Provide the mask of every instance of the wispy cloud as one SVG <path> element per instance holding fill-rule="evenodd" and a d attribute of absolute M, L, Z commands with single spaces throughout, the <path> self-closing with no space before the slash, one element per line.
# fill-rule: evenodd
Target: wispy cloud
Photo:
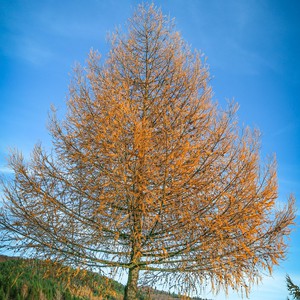
<path fill-rule="evenodd" d="M 288 124 L 287 125 L 282 127 L 278 129 L 273 132 L 272 137 L 276 137 L 278 136 L 294 130 L 298 128 L 298 125 L 293 122 L 292 122 Z"/>
<path fill-rule="evenodd" d="M 286 299 L 288 292 L 286 286 L 286 282 L 285 278 L 287 273 L 284 268 L 278 266 L 272 275 L 262 274 L 261 280 L 256 284 L 252 286 L 249 294 L 247 299 L 245 294 L 245 293 L 238 292 L 233 290 L 229 288 L 227 295 L 222 289 L 217 295 L 211 292 L 210 284 L 207 285 L 201 294 L 201 297 L 210 299 L 219 300 L 243 300 L 248 299 L 253 300 L 279 300 Z M 292 279 L 296 283 L 300 283 L 300 275 L 292 272 L 289 274 Z"/>
<path fill-rule="evenodd" d="M 15 172 L 13 170 L 9 168 L 4 166 L 0 166 L 0 175 L 1 173 L 4 174 L 12 174 Z"/>
<path fill-rule="evenodd" d="M 273 44 L 270 42 L 279 37 L 282 30 L 277 16 L 267 9 L 266 4 L 258 1 L 241 1 L 229 0 L 224 2 L 217 1 L 195 2 L 185 4 L 188 10 L 190 26 L 189 32 L 194 31 L 195 40 L 201 40 L 202 45 L 200 45 L 208 56 L 209 62 L 216 67 L 227 72 L 249 75 L 256 75 L 261 73 L 262 69 L 268 69 L 276 73 L 280 72 L 280 66 L 274 58 L 276 51 L 271 53 L 266 50 Z M 262 43 L 256 43 L 260 39 Z"/>
<path fill-rule="evenodd" d="M 51 12 L 47 12 L 37 17 L 41 26 L 43 26 L 44 30 L 51 34 L 62 37 L 75 39 L 82 38 L 89 39 L 93 38 L 101 33 L 101 31 L 106 32 L 107 28 L 103 27 L 104 28 L 99 28 L 99 24 L 98 26 L 93 25 L 93 20 L 89 20 L 86 22 L 80 22 L 76 19 L 72 18 L 65 18 L 64 16 L 56 15 L 55 19 Z"/>
<path fill-rule="evenodd" d="M 283 271 L 275 273 L 277 274 L 273 276 L 264 276 L 261 283 L 258 285 L 253 287 L 249 295 L 249 299 L 254 300 L 270 299 L 275 300 L 279 300 L 286 299 L 288 293 L 285 282 L 285 277 L 286 273 Z M 218 300 L 224 300 L 226 299 L 231 300 L 235 300 L 248 299 L 244 297 L 242 297 L 233 291 L 229 291 L 229 294 L 221 293 L 216 296 L 208 295 L 206 296 Z M 299 277 L 295 277 L 295 281 L 296 283 Z"/>
<path fill-rule="evenodd" d="M 51 60 L 54 56 L 54 52 L 47 46 L 43 45 L 39 39 L 29 35 L 23 34 L 21 31 L 16 33 L 10 34 L 3 37 L 4 42 L 1 46 L 2 50 L 7 56 L 16 58 L 21 59 L 29 63 L 36 65 L 43 65 Z"/>
<path fill-rule="evenodd" d="M 47 48 L 41 45 L 37 42 L 29 38 L 24 38 L 23 37 L 19 43 L 18 42 L 17 54 L 25 60 L 33 64 L 37 65 L 41 65 L 47 62 L 54 56 L 50 49 Z"/>

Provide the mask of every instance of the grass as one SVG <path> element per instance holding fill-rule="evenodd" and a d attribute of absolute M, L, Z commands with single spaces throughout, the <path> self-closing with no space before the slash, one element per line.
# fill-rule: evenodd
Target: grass
<path fill-rule="evenodd" d="M 104 300 L 122 300 L 124 295 L 124 286 L 116 281 L 92 272 L 67 267 L 49 262 L 45 262 L 32 259 L 28 260 L 3 256 L 0 255 L 0 300 Z M 166 292 L 144 287 L 140 289 L 139 296 L 139 300 L 166 300 L 179 299 L 180 296 Z M 201 298 L 192 298 L 195 300 L 206 300 Z"/>

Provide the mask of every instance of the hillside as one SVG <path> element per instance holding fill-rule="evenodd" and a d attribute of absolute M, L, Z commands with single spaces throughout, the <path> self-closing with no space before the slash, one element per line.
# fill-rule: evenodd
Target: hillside
<path fill-rule="evenodd" d="M 0 299 L 7 300 L 100 300 L 104 299 L 111 300 L 123 300 L 124 286 L 116 281 L 107 278 L 91 272 L 87 272 L 66 268 L 62 271 L 57 265 L 51 265 L 51 272 L 47 271 L 43 262 L 35 260 L 28 260 L 0 255 Z M 154 300 L 166 300 L 179 299 L 178 295 L 152 289 L 153 288 L 142 288 L 138 299 L 143 300 L 149 299 Z M 197 300 L 205 300 L 198 297 Z"/>

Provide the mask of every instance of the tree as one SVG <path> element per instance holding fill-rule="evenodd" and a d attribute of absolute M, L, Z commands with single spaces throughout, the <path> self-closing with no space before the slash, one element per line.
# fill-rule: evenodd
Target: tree
<path fill-rule="evenodd" d="M 100 64 L 98 52 L 90 51 L 87 69 L 77 68 L 71 88 L 65 121 L 59 121 L 53 113 L 50 129 L 53 139 L 53 151 L 49 153 L 39 145 L 34 148 L 31 160 L 27 163 L 19 152 L 13 152 L 10 157 L 10 166 L 15 172 L 14 180 L 3 183 L 5 204 L 0 215 L 3 246 L 59 261 L 65 264 L 97 268 L 128 269 L 128 279 L 124 299 L 136 299 L 138 282 L 163 283 L 170 287 L 175 286 L 183 293 L 200 287 L 209 281 L 214 291 L 231 288 L 247 290 L 260 276 L 260 271 L 279 263 L 286 253 L 286 240 L 295 215 L 292 196 L 286 209 L 276 211 L 277 186 L 276 169 L 274 159 L 261 168 L 259 153 L 259 134 L 249 129 L 239 129 L 235 114 L 237 105 L 230 105 L 225 111 L 212 101 L 211 89 L 208 84 L 208 70 L 199 53 L 191 51 L 174 28 L 173 23 L 152 6 L 140 6 L 130 20 L 128 35 L 117 32 L 111 37 L 111 49 L 105 64 Z"/>
<path fill-rule="evenodd" d="M 295 300 L 300 299 L 300 290 L 299 286 L 295 285 L 291 279 L 289 275 L 286 275 L 286 281 L 288 290 L 290 294 L 291 295 L 292 295 Z"/>

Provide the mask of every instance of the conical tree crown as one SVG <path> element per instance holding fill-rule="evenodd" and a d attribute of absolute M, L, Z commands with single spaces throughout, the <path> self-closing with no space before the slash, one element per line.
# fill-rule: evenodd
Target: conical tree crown
<path fill-rule="evenodd" d="M 16 175 L 14 181 L 4 185 L 6 207 L 0 215 L 0 227 L 6 234 L 4 242 L 17 240 L 17 243 L 8 243 L 9 248 L 34 249 L 40 255 L 63 260 L 66 264 L 129 269 L 128 296 L 132 287 L 135 293 L 138 278 L 154 284 L 160 281 L 183 290 L 198 289 L 205 281 L 210 281 L 214 290 L 231 287 L 248 291 L 248 287 L 259 278 L 261 269 L 270 268 L 286 255 L 285 237 L 294 218 L 293 200 L 285 210 L 274 213 L 274 204 L 277 196 L 276 164 L 272 161 L 263 168 L 260 167 L 258 133 L 239 129 L 235 115 L 236 106 L 232 105 L 225 112 L 212 102 L 207 69 L 199 54 L 192 52 L 174 28 L 173 23 L 152 6 L 140 6 L 129 23 L 128 34 L 115 33 L 111 38 L 111 50 L 105 63 L 100 65 L 98 54 L 91 51 L 86 71 L 78 67 L 70 92 L 67 117 L 61 123 L 53 116 L 50 128 L 53 139 L 54 151 L 50 156 L 39 145 L 34 150 L 31 162 L 27 165 L 17 153 L 11 155 L 11 165 Z"/>

